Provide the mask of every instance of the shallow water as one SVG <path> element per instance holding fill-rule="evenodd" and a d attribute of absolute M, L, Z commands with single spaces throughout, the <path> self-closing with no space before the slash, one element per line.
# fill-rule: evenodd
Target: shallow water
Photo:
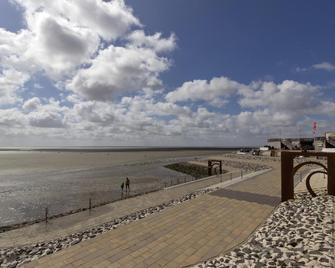
<path fill-rule="evenodd" d="M 168 164 L 183 161 L 192 160 L 196 157 L 201 157 L 221 153 L 217 151 L 172 152 L 166 153 L 148 152 L 134 152 L 126 154 L 121 152 L 105 153 L 64 153 L 50 152 L 46 153 L 32 152 L 0 153 L 0 227 L 43 218 L 45 209 L 48 206 L 49 215 L 55 215 L 77 209 L 88 207 L 90 197 L 93 205 L 114 200 L 120 199 L 121 195 L 120 186 L 127 176 L 131 180 L 131 195 L 163 187 L 165 184 L 176 183 L 177 179 L 181 181 L 193 179 L 189 176 L 163 167 Z"/>

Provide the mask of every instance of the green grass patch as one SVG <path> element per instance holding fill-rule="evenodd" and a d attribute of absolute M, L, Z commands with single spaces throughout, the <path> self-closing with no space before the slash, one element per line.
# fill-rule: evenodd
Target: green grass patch
<path fill-rule="evenodd" d="M 166 165 L 165 167 L 175 171 L 183 173 L 191 176 L 195 178 L 196 179 L 205 178 L 203 177 L 208 177 L 208 171 L 207 167 L 202 166 L 188 163 L 186 162 L 179 162 L 181 163 L 177 163 Z"/>

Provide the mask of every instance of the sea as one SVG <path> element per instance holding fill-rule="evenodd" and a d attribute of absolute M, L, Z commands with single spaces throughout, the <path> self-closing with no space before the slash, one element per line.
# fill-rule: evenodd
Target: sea
<path fill-rule="evenodd" d="M 204 159 L 210 155 L 221 154 L 237 150 L 241 148 L 198 147 L 84 147 L 0 147 L 0 228 L 33 221 L 44 218 L 46 207 L 50 216 L 69 213 L 89 206 L 90 201 L 93 206 L 121 199 L 121 185 L 128 176 L 130 182 L 130 195 L 135 195 L 160 189 L 172 183 L 193 180 L 191 176 L 165 168 L 166 165 L 179 162 Z"/>

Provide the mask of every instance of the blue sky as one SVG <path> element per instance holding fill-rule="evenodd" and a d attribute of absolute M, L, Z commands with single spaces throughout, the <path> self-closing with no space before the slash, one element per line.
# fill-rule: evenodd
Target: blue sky
<path fill-rule="evenodd" d="M 143 1 L 127 1 L 134 9 L 134 13 L 139 17 L 149 33 L 160 31 L 164 33 L 175 32 L 178 38 L 178 48 L 172 54 L 176 66 L 163 76 L 172 87 L 176 87 L 185 80 L 200 79 L 206 79 L 224 74 L 233 79 L 246 83 L 269 76 L 278 82 L 287 79 L 296 79 L 303 82 L 326 83 L 334 78 L 333 73 L 319 72 L 299 73 L 295 72 L 295 67 L 304 67 L 325 61 L 335 62 L 335 56 L 333 52 L 335 45 L 335 21 L 334 17 L 335 5 L 334 1 L 279 1 L 223 1 L 219 0 L 207 1 L 192 0 L 188 1 L 165 1 L 145 0 Z"/>
<path fill-rule="evenodd" d="M 0 25 L 2 29 L 0 41 L 0 127 L 4 128 L 5 134 L 0 146 L 28 145 L 72 145 L 75 139 L 76 145 L 177 145 L 202 146 L 257 145 L 265 143 L 267 138 L 284 133 L 290 136 L 311 136 L 312 121 L 318 121 L 320 135 L 327 130 L 332 130 L 335 114 L 335 34 L 335 1 L 258 1 L 222 0 L 202 1 L 198 0 L 180 1 L 136 0 L 103 2 L 99 0 L 67 1 L 61 0 L 55 3 L 49 0 L 40 1 L 6 0 L 0 2 Z"/>

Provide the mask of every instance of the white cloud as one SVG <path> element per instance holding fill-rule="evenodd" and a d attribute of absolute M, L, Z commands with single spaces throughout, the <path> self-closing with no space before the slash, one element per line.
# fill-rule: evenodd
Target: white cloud
<path fill-rule="evenodd" d="M 155 33 L 154 35 L 150 36 L 145 34 L 143 30 L 135 30 L 137 31 L 133 31 L 128 37 L 128 41 L 129 39 L 131 43 L 131 46 L 140 47 L 144 47 L 152 49 L 159 53 L 162 52 L 168 52 L 174 50 L 176 46 L 176 38 L 175 34 L 171 34 L 169 38 L 165 39 L 166 38 L 162 38 L 162 34 L 160 33 Z"/>
<path fill-rule="evenodd" d="M 112 100 L 115 93 L 117 94 L 140 90 L 145 87 L 154 88 L 160 86 L 161 82 L 158 77 L 160 73 L 169 68 L 169 62 L 166 58 L 160 57 L 152 50 L 141 48 L 133 48 L 115 47 L 111 46 L 100 52 L 98 56 L 92 61 L 92 65 L 86 69 L 81 69 L 72 80 L 68 83 L 67 87 L 80 96 L 90 100 Z"/>
<path fill-rule="evenodd" d="M 316 96 L 319 88 L 309 83 L 304 84 L 289 80 L 286 80 L 281 83 L 277 84 L 273 82 L 255 82 L 251 83 L 249 87 L 239 91 L 242 96 L 239 102 L 241 106 L 246 108 L 269 107 L 273 110 L 278 111 L 300 111 L 308 107 L 315 105 L 317 100 Z"/>
<path fill-rule="evenodd" d="M 29 122 L 30 126 L 42 128 L 62 128 L 66 126 L 65 118 L 64 114 L 69 112 L 69 109 L 67 107 L 61 106 L 59 102 L 52 99 L 49 99 L 47 104 L 41 105 L 39 98 L 33 98 L 25 102 L 26 108 L 30 108 L 30 112 L 26 114 L 26 116 Z"/>
<path fill-rule="evenodd" d="M 22 87 L 24 83 L 28 81 L 29 77 L 24 73 L 19 72 L 13 69 L 6 69 L 1 73 L 0 74 L 0 105 L 3 104 L 12 104 L 17 102 L 21 100 L 21 98 L 16 94 L 18 89 Z"/>
<path fill-rule="evenodd" d="M 17 127 L 21 127 L 24 125 L 25 121 L 26 120 L 24 116 L 21 112 L 14 108 L 10 108 L 12 109 L 0 109 L 0 128 L 2 131 L 2 133 L 5 133 L 5 129 L 6 130 Z"/>
<path fill-rule="evenodd" d="M 44 71 L 53 79 L 59 79 L 64 75 L 68 75 L 77 68 L 80 64 L 87 63 L 90 58 L 96 51 L 100 42 L 97 34 L 91 30 L 79 25 L 75 25 L 70 21 L 60 15 L 54 16 L 43 9 L 39 9 L 33 12 L 26 11 L 24 17 L 27 23 L 27 29 L 22 30 L 17 33 L 14 33 L 1 29 L 0 46 L 0 60 L 3 68 L 14 68 L 18 71 L 31 75 L 39 71 Z"/>
<path fill-rule="evenodd" d="M 59 128 L 64 127 L 64 123 L 61 115 L 57 113 L 50 112 L 46 113 L 40 113 L 34 112 L 29 115 L 29 121 L 31 126 L 35 127 L 54 128 Z"/>
<path fill-rule="evenodd" d="M 42 12 L 35 13 L 31 27 L 34 37 L 31 41 L 30 46 L 25 55 L 31 61 L 35 63 L 39 69 L 44 70 L 51 77 L 55 79 L 59 79 L 70 72 L 75 70 L 75 68 L 81 64 L 89 62 L 90 58 L 96 51 L 98 47 L 99 41 L 98 37 L 91 31 L 87 29 L 70 25 L 67 21 L 59 18 L 56 20 L 50 16 Z"/>
<path fill-rule="evenodd" d="M 34 97 L 30 99 L 25 101 L 23 105 L 22 106 L 23 109 L 28 111 L 31 110 L 35 110 L 39 108 L 41 104 L 41 102 L 39 98 L 38 97 Z"/>
<path fill-rule="evenodd" d="M 186 82 L 180 87 L 173 91 L 168 93 L 166 99 L 170 102 L 180 102 L 189 100 L 194 101 L 203 100 L 212 102 L 216 104 L 220 98 L 228 98 L 239 90 L 246 86 L 242 84 L 225 77 L 215 77 L 209 81 L 203 80 L 195 80 Z"/>
<path fill-rule="evenodd" d="M 0 58 L 1 68 L 8 68 L 19 67 L 18 63 L 23 66 L 22 57 L 27 50 L 30 41 L 32 37 L 31 33 L 27 30 L 22 30 L 17 33 L 13 33 L 2 28 L 0 28 Z"/>
<path fill-rule="evenodd" d="M 297 73 L 307 72 L 309 68 L 301 67 L 296 67 L 295 70 Z"/>
<path fill-rule="evenodd" d="M 321 62 L 323 63 L 314 64 L 312 67 L 315 69 L 323 70 L 328 71 L 335 71 L 335 64 L 332 64 L 328 62 Z"/>
<path fill-rule="evenodd" d="M 116 139 L 120 142 L 129 140 L 137 143 L 145 140 L 149 145 L 159 141 L 159 137 L 164 137 L 164 143 L 173 144 L 174 139 L 178 144 L 182 141 L 190 145 L 205 144 L 221 144 L 229 141 L 232 145 L 238 143 L 237 137 L 245 140 L 248 145 L 271 136 L 275 136 L 282 131 L 287 135 L 297 135 L 297 125 L 306 125 L 307 116 L 320 115 L 334 116 L 335 103 L 330 101 L 322 101 L 318 98 L 320 89 L 319 87 L 294 81 L 284 81 L 280 83 L 257 81 L 241 87 L 235 91 L 234 96 L 244 102 L 245 107 L 233 114 L 218 111 L 214 112 L 203 106 L 198 106 L 195 110 L 188 102 L 183 105 L 164 101 L 164 91 L 157 94 L 145 93 L 131 97 L 124 97 L 119 101 L 85 101 L 77 99 L 73 107 L 65 107 L 55 100 L 49 100 L 44 104 L 37 98 L 28 99 L 23 105 L 25 113 L 16 110 L 10 119 L 1 124 L 8 126 L 16 133 L 34 133 L 34 135 L 46 135 L 61 138 L 104 140 L 108 137 Z M 303 105 L 303 102 L 312 103 L 312 107 Z M 211 103 L 210 99 L 207 104 Z"/>
<path fill-rule="evenodd" d="M 0 130 L 4 135 L 22 137 L 45 137 L 45 141 L 51 137 L 71 143 L 76 140 L 108 144 L 114 141 L 133 144 L 164 145 L 233 145 L 241 142 L 238 138 L 248 137 L 244 140 L 250 144 L 260 137 L 264 138 L 282 131 L 288 135 L 295 132 L 296 126 L 305 124 L 315 115 L 326 116 L 334 120 L 335 104 L 332 100 L 323 98 L 320 86 L 288 80 L 278 83 L 267 81 L 255 81 L 248 84 L 242 83 L 223 76 L 205 80 L 186 81 L 167 94 L 159 75 L 170 68 L 171 63 L 166 54 L 176 48 L 176 37 L 173 33 L 166 37 L 161 33 L 147 35 L 129 7 L 121 0 L 108 1 L 96 0 L 69 1 L 65 0 L 13 0 L 23 8 L 27 28 L 14 33 L 0 28 L 0 104 L 10 108 L 0 108 Z M 31 88 L 35 87 L 37 93 L 42 91 L 40 86 L 33 86 L 40 81 L 32 77 L 40 73 L 51 80 L 62 92 L 53 92 L 58 101 L 37 96 L 26 100 L 26 95 L 35 96 L 33 91 L 28 94 L 22 94 L 21 88 L 32 78 Z M 331 71 L 335 67 L 329 63 L 320 63 L 312 67 Z M 221 109 L 229 102 L 234 102 L 236 110 Z M 43 90 L 49 89 L 42 82 Z"/>
<path fill-rule="evenodd" d="M 111 100 L 115 94 L 123 95 L 131 91 L 141 90 L 145 88 L 155 90 L 161 85 L 159 74 L 169 68 L 170 64 L 168 59 L 157 54 L 175 49 L 175 35 L 171 34 L 169 38 L 162 38 L 160 33 L 148 36 L 141 30 L 132 31 L 132 27 L 142 27 L 138 19 L 132 14 L 132 10 L 121 0 L 115 0 L 107 2 L 100 0 L 91 0 L 73 1 L 61 0 L 57 1 L 45 0 L 38 1 L 30 0 L 12 0 L 22 8 L 24 12 L 23 17 L 28 28 L 15 33 L 0 29 L 0 62 L 4 71 L 20 73 L 25 78 L 23 82 L 13 86 L 0 96 L 2 102 L 14 103 L 16 98 L 16 91 L 37 73 L 42 73 L 54 82 L 56 87 L 63 90 L 69 90 L 73 92 L 72 100 L 79 100 L 83 98 L 89 100 Z M 126 41 L 123 46 L 116 46 L 114 43 L 117 38 Z"/>
<path fill-rule="evenodd" d="M 25 15 L 28 19 L 28 24 L 31 23 L 31 19 L 36 14 L 41 12 L 49 14 L 52 17 L 62 17 L 75 26 L 79 26 L 83 28 L 91 29 L 104 39 L 109 40 L 117 38 L 125 34 L 129 30 L 132 25 L 140 25 L 138 19 L 132 14 L 132 10 L 126 6 L 123 0 L 115 0 L 106 2 L 101 0 L 85 0 L 75 1 L 59 0 L 55 1 L 51 0 L 43 0 L 39 1 L 31 0 L 13 0 L 26 9 Z"/>
<path fill-rule="evenodd" d="M 322 114 L 327 115 L 331 117 L 334 117 L 335 113 L 335 102 L 333 101 L 323 101 L 323 100 L 319 102 L 318 105 L 312 107 L 311 106 L 309 110 L 308 108 L 308 113 L 311 114 Z"/>

